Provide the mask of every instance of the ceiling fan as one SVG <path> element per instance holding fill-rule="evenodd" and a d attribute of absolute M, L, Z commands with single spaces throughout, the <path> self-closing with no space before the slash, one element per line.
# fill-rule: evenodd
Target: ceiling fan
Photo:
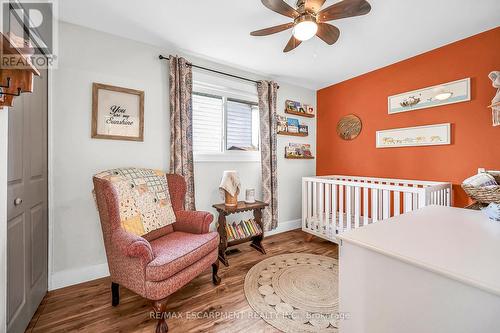
<path fill-rule="evenodd" d="M 288 29 L 293 28 L 293 33 L 283 52 L 288 52 L 300 45 L 302 41 L 308 40 L 316 35 L 325 42 L 330 45 L 334 44 L 338 39 L 340 35 L 340 30 L 336 27 L 325 22 L 333 20 L 363 15 L 367 14 L 371 9 L 370 4 L 364 0 L 344 0 L 334 4 L 322 10 L 320 10 L 326 0 L 298 0 L 296 4 L 296 9 L 292 7 L 282 0 L 260 0 L 266 7 L 280 14 L 284 15 L 293 19 L 293 22 L 283 24 L 251 32 L 251 36 L 264 36 L 280 32 Z"/>

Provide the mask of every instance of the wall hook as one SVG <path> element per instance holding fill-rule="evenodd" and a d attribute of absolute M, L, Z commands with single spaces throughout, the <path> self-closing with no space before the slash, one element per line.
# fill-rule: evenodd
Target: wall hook
<path fill-rule="evenodd" d="M 20 96 L 21 92 L 21 88 L 17 88 L 17 93 L 8 93 L 3 91 L 4 88 L 10 88 L 11 77 L 7 77 L 6 80 L 7 80 L 7 84 L 5 85 L 0 85 L 0 95 L 18 96 Z"/>

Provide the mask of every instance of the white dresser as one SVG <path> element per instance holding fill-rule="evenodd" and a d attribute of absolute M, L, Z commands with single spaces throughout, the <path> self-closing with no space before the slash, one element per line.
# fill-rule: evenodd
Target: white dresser
<path fill-rule="evenodd" d="M 412 212 L 345 233 L 341 236 L 339 289 L 340 301 L 340 311 L 348 314 L 348 318 L 340 322 L 341 333 L 476 333 L 500 332 L 500 223 L 488 219 L 482 212 L 441 206 L 429 206 Z"/>

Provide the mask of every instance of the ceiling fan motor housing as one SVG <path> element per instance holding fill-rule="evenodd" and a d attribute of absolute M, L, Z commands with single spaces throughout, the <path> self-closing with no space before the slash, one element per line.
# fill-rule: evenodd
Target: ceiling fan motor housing
<path fill-rule="evenodd" d="M 297 25 L 302 22 L 308 21 L 317 23 L 316 17 L 314 15 L 307 13 L 306 13 L 297 17 L 294 21 L 295 25 Z"/>
<path fill-rule="evenodd" d="M 297 0 L 296 5 L 297 8 L 299 8 L 305 5 L 306 0 Z"/>
<path fill-rule="evenodd" d="M 307 9 L 306 4 L 306 0 L 298 0 L 296 4 L 297 12 L 301 15 L 307 14 L 314 15 L 318 14 L 311 9 L 313 8 Z M 318 9 L 319 11 L 319 8 Z"/>

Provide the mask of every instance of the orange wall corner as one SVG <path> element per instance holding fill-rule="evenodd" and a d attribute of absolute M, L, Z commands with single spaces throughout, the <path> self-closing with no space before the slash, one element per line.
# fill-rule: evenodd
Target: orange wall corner
<path fill-rule="evenodd" d="M 317 175 L 338 174 L 421 180 L 450 181 L 454 186 L 454 205 L 460 207 L 467 205 L 470 201 L 460 187 L 461 181 L 476 173 L 479 167 L 500 170 L 500 127 L 492 127 L 491 110 L 487 108 L 496 92 L 487 75 L 494 70 L 500 70 L 500 27 L 493 29 L 374 71 L 322 89 L 317 92 Z M 387 97 L 396 94 L 460 79 L 471 77 L 471 101 L 389 115 L 387 111 Z M 452 145 L 376 149 L 375 144 L 375 134 L 377 130 L 425 125 L 451 122 L 452 126 Z M 336 135 L 336 125 L 341 117 L 352 113 L 361 118 L 363 125 L 361 134 L 354 141 L 344 141 Z"/>

